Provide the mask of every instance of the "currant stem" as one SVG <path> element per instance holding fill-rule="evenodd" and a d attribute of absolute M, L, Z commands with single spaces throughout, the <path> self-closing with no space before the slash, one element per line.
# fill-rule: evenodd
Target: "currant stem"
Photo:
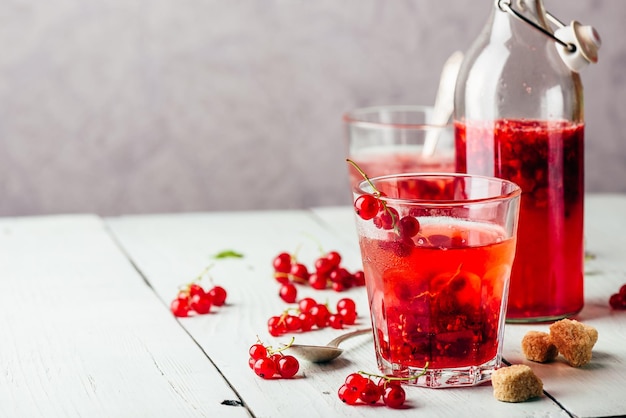
<path fill-rule="evenodd" d="M 374 196 L 378 198 L 382 195 L 380 193 L 377 189 L 366 174 L 355 162 L 348 158 L 345 160 L 352 165 L 359 173 L 368 183 L 372 188 L 374 191 Z"/>
<path fill-rule="evenodd" d="M 271 356 L 271 354 L 279 353 L 287 349 L 292 346 L 295 340 L 295 337 L 292 336 L 292 337 L 288 344 L 282 344 L 282 347 L 275 349 L 270 348 L 272 347 L 268 347 L 268 352 Z"/>
<path fill-rule="evenodd" d="M 208 273 L 215 265 L 215 263 L 211 263 L 195 278 L 193 282 L 200 282 Z M 212 281 L 210 277 L 209 275 L 210 282 L 211 281 Z"/>
<path fill-rule="evenodd" d="M 358 373 L 364 375 L 371 377 L 375 377 L 384 379 L 388 381 L 408 381 L 413 380 L 425 375 L 427 373 L 428 369 L 429 362 L 426 362 L 424 366 L 422 371 L 418 374 L 405 377 L 398 377 L 383 375 L 375 374 L 359 370 Z"/>

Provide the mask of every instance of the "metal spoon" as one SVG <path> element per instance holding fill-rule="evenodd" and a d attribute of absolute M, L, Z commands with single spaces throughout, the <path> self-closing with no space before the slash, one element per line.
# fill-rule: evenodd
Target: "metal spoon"
<path fill-rule="evenodd" d="M 321 363 L 328 362 L 336 358 L 342 354 L 344 350 L 338 347 L 343 341 L 350 338 L 372 332 L 372 328 L 366 328 L 353 331 L 339 336 L 323 346 L 311 345 L 305 345 L 293 344 L 287 348 L 297 356 L 314 363 Z"/>
<path fill-rule="evenodd" d="M 442 71 L 431 118 L 428 124 L 436 126 L 442 126 L 447 124 L 449 119 L 453 112 L 454 106 L 454 98 L 455 86 L 459 70 L 465 55 L 459 51 L 455 51 L 447 60 L 444 65 Z M 429 130 L 426 134 L 424 145 L 422 151 L 422 156 L 432 156 L 434 152 L 439 138 L 440 130 Z"/>

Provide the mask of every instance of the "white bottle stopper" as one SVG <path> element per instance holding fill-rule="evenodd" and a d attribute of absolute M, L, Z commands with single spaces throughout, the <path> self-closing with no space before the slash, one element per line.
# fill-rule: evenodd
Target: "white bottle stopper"
<path fill-rule="evenodd" d="M 576 21 L 572 21 L 570 25 L 561 27 L 555 31 L 554 35 L 562 41 L 575 47 L 570 49 L 557 43 L 556 44 L 557 49 L 561 57 L 568 67 L 574 72 L 578 72 L 590 63 L 597 63 L 598 59 L 598 51 L 601 45 L 601 39 L 597 31 L 592 26 L 584 26 Z"/>

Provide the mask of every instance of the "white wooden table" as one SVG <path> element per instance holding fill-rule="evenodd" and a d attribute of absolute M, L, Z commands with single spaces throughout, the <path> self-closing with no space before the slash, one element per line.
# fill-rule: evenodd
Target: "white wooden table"
<path fill-rule="evenodd" d="M 504 356 L 511 363 L 528 363 L 544 381 L 545 396 L 530 402 L 511 404 L 495 401 L 490 385 L 457 389 L 407 388 L 407 409 L 343 405 L 335 394 L 346 375 L 357 370 L 376 371 L 371 337 L 358 337 L 341 345 L 348 349 L 341 358 L 324 366 L 303 362 L 296 379 L 261 380 L 248 367 L 248 348 L 258 338 L 275 346 L 289 341 L 289 337 L 271 338 L 266 331 L 266 320 L 285 309 L 272 274 L 271 260 L 280 251 L 295 251 L 300 245 L 299 258 L 309 264 L 318 254 L 316 240 L 327 250 L 339 250 L 349 270 L 361 268 L 351 208 L 322 208 L 309 211 L 240 212 L 131 216 L 104 219 L 90 215 L 8 218 L 0 219 L 0 417 L 175 417 L 192 416 L 231 417 L 318 417 L 545 416 L 613 416 L 626 414 L 626 311 L 610 311 L 607 298 L 626 282 L 626 196 L 594 195 L 587 198 L 586 238 L 588 251 L 596 256 L 586 264 L 586 306 L 577 319 L 596 327 L 600 335 L 591 364 L 577 370 L 561 362 L 543 365 L 526 362 L 519 349 L 521 339 L 528 329 L 547 330 L 547 325 L 506 325 Z M 245 258 L 220 260 L 211 271 L 215 281 L 229 291 L 228 305 L 203 316 L 175 319 L 168 310 L 179 286 L 195 277 L 211 260 L 211 256 L 227 248 L 241 252 Z M 346 295 L 357 301 L 360 325 L 369 324 L 364 287 L 341 293 L 299 287 L 299 297 L 308 296 L 333 304 Z M 342 331 L 328 329 L 296 335 L 297 343 L 327 342 Z"/>

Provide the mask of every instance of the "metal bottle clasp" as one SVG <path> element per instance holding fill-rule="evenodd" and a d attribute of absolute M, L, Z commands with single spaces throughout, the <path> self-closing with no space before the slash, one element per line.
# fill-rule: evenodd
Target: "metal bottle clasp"
<path fill-rule="evenodd" d="M 597 31 L 592 26 L 584 26 L 576 21 L 572 21 L 570 25 L 566 25 L 550 13 L 546 12 L 546 18 L 553 24 L 557 26 L 557 30 L 553 33 L 525 16 L 517 10 L 512 7 L 511 0 L 495 0 L 495 5 L 500 11 L 508 13 L 517 19 L 522 21 L 556 42 L 558 52 L 565 63 L 571 70 L 577 72 L 590 63 L 596 63 L 598 60 L 598 51 L 601 45 L 601 40 Z"/>

